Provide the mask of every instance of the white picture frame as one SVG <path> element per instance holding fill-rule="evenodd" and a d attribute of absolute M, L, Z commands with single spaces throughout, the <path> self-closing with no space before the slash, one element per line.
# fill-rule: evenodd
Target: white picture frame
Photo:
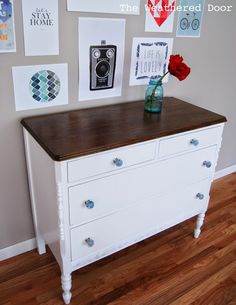
<path fill-rule="evenodd" d="M 105 13 L 138 15 L 140 14 L 140 0 L 102 0 L 96 1 L 76 0 L 67 0 L 67 7 L 68 11 L 92 12 L 99 13 Z"/>
<path fill-rule="evenodd" d="M 62 64 L 39 65 L 29 66 L 17 66 L 12 68 L 13 82 L 14 86 L 15 102 L 16 111 L 44 108 L 47 107 L 58 106 L 68 104 L 68 65 L 64 63 Z"/>
<path fill-rule="evenodd" d="M 0 1 L 0 53 L 9 53 L 16 52 L 16 38 L 15 31 L 14 10 L 14 2 L 13 0 L 9 0 L 8 4 L 3 2 L 4 1 Z"/>
<path fill-rule="evenodd" d="M 40 56 L 59 55 L 59 36 L 58 13 L 58 0 L 39 0 L 22 0 L 23 23 L 24 33 L 25 56 Z"/>
<path fill-rule="evenodd" d="M 80 17 L 79 20 L 79 101 L 101 99 L 121 96 L 122 92 L 123 70 L 125 52 L 124 54 L 125 42 L 125 19 L 99 18 L 94 18 Z M 96 45 L 99 50 L 103 43 L 110 46 L 116 55 L 115 65 L 110 63 L 110 70 L 113 75 L 113 81 L 111 85 L 107 86 L 92 88 L 91 83 L 92 83 L 92 79 L 95 73 L 94 71 L 95 67 L 91 68 L 91 48 Z M 106 57 L 104 61 L 110 61 Z M 111 75 L 109 71 L 109 80 Z"/>
<path fill-rule="evenodd" d="M 146 32 L 160 32 L 169 33 L 173 32 L 174 19 L 175 11 L 175 0 L 168 1 L 168 0 L 161 1 L 155 0 L 147 0 L 146 9 L 145 31 Z"/>
<path fill-rule="evenodd" d="M 130 76 L 130 86 L 143 85 L 147 85 L 151 77 L 160 77 L 167 72 L 169 59 L 172 53 L 173 43 L 173 38 L 164 38 L 142 37 L 134 37 L 133 40 L 131 59 Z M 163 82 L 168 82 L 168 76 L 164 78 Z"/>

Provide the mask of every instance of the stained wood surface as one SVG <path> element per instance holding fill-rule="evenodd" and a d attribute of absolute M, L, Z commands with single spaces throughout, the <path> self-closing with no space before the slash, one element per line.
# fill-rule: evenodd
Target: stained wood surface
<path fill-rule="evenodd" d="M 73 296 L 71 305 L 216 305 L 236 305 L 236 296 L 236 173 L 214 183 L 211 195 L 210 209 L 207 214 L 201 237 L 197 241 L 192 237 L 195 223 L 195 218 L 187 221 L 155 236 L 79 270 L 73 273 L 73 285 L 72 290 Z M 64 305 L 61 297 L 60 270 L 50 251 L 40 257 L 35 250 L 0 263 L 0 305 Z"/>
<path fill-rule="evenodd" d="M 152 114 L 144 112 L 144 103 L 143 101 L 114 105 L 47 115 L 23 119 L 21 123 L 47 152 L 53 160 L 60 161 L 123 146 L 191 130 L 219 123 L 225 122 L 226 118 L 222 116 L 174 98 L 165 98 L 163 109 L 161 114 Z"/>

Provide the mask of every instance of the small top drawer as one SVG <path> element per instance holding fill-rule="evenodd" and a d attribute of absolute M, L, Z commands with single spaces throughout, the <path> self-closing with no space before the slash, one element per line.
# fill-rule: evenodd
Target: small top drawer
<path fill-rule="evenodd" d="M 126 146 L 125 148 L 111 150 L 107 152 L 88 156 L 89 157 L 83 157 L 74 161 L 68 162 L 68 181 L 73 182 L 101 174 L 109 172 L 117 171 L 124 168 L 141 163 L 150 161 L 155 158 L 156 145 L 156 141 L 146 143 L 137 145 Z"/>
<path fill-rule="evenodd" d="M 196 150 L 200 148 L 206 147 L 218 144 L 221 142 L 222 130 L 221 126 L 211 128 L 197 131 L 175 136 L 170 138 L 164 139 L 160 141 L 159 152 L 159 157 L 163 157 L 183 152 Z"/>

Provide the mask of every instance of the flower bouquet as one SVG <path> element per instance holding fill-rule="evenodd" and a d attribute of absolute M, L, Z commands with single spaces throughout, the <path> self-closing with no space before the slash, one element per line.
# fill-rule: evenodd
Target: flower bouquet
<path fill-rule="evenodd" d="M 183 57 L 178 54 L 179 55 L 171 55 L 170 58 L 168 67 L 168 71 L 162 76 L 160 78 L 154 77 L 151 78 L 148 87 L 146 91 L 145 100 L 145 105 L 144 107 L 145 111 L 158 113 L 156 112 L 161 112 L 163 100 L 163 95 L 164 97 L 163 90 L 162 81 L 167 74 L 169 73 L 174 76 L 178 78 L 181 82 L 182 81 L 187 78 L 188 75 L 190 74 L 191 70 L 183 61 Z"/>

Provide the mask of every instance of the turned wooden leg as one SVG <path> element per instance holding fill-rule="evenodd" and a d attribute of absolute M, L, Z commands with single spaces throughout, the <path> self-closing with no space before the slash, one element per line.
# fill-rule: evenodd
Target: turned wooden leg
<path fill-rule="evenodd" d="M 64 303 L 68 305 L 70 302 L 72 295 L 70 291 L 72 286 L 71 275 L 72 274 L 68 274 L 66 275 L 62 275 L 61 277 L 61 281 L 63 292 L 63 297 Z"/>
<path fill-rule="evenodd" d="M 204 222 L 205 214 L 206 213 L 202 213 L 198 215 L 197 220 L 196 227 L 194 231 L 194 237 L 197 238 L 199 237 L 201 232 L 201 228 Z"/>

